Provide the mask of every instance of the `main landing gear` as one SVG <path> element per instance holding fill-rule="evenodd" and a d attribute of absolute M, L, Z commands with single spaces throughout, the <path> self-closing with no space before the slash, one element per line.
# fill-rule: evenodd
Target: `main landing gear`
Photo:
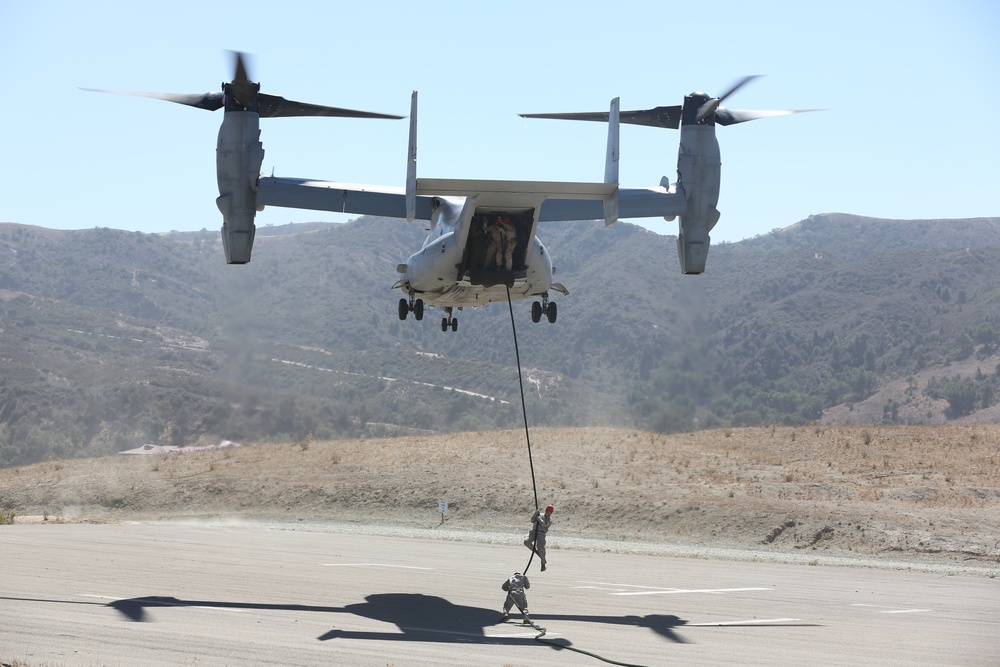
<path fill-rule="evenodd" d="M 442 318 L 441 325 L 442 332 L 448 331 L 449 327 L 453 332 L 457 331 L 458 325 L 457 318 L 452 316 L 452 307 L 446 307 L 445 310 L 447 316 Z"/>
<path fill-rule="evenodd" d="M 424 304 L 422 299 L 413 300 L 412 297 L 409 301 L 404 298 L 400 298 L 398 308 L 399 320 L 406 320 L 408 312 L 412 312 L 414 314 L 414 318 L 418 321 L 422 320 L 424 312 Z"/>
<path fill-rule="evenodd" d="M 537 323 L 540 321 L 543 314 L 547 317 L 549 323 L 555 323 L 557 318 L 557 307 L 555 302 L 548 301 L 548 293 L 542 295 L 543 301 L 540 303 L 536 301 L 532 303 L 531 312 L 531 316 L 532 322 Z"/>

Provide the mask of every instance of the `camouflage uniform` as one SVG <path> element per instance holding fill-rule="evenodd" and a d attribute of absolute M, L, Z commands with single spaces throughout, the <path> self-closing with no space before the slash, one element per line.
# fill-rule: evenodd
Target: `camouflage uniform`
<path fill-rule="evenodd" d="M 554 506 L 548 505 L 544 514 L 540 514 L 538 510 L 534 512 L 531 518 L 533 527 L 525 539 L 524 544 L 527 548 L 532 549 L 539 555 L 541 562 L 541 571 L 546 571 L 546 540 L 547 532 L 553 522 L 551 516 L 554 510 Z"/>
<path fill-rule="evenodd" d="M 504 235 L 498 219 L 492 223 L 489 223 L 485 231 L 488 241 L 486 253 L 485 268 L 489 269 L 500 268 L 503 260 L 502 251 L 502 240 Z"/>
<path fill-rule="evenodd" d="M 501 587 L 507 594 L 503 607 L 503 613 L 499 622 L 505 621 L 508 617 L 509 612 L 512 606 L 516 605 L 524 616 L 524 624 L 529 624 L 528 607 L 525 593 L 525 589 L 530 588 L 530 583 L 527 577 L 520 573 L 516 573 L 511 577 L 504 581 Z"/>
<path fill-rule="evenodd" d="M 506 218 L 501 221 L 500 227 L 501 237 L 500 244 L 503 250 L 503 258 L 504 266 L 508 271 L 512 270 L 512 263 L 513 255 L 517 242 L 517 234 L 513 224 Z M 497 262 L 499 266 L 500 257 L 498 255 Z"/>

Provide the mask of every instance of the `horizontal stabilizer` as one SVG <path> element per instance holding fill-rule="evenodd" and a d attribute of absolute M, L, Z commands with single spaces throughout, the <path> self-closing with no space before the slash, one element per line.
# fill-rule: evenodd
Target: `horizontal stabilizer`
<path fill-rule="evenodd" d="M 581 199 L 602 200 L 612 196 L 617 189 L 617 184 L 581 182 L 515 181 L 495 180 L 418 178 L 417 183 L 417 194 L 429 196 L 470 196 L 495 194 L 534 195 L 547 199 Z"/>

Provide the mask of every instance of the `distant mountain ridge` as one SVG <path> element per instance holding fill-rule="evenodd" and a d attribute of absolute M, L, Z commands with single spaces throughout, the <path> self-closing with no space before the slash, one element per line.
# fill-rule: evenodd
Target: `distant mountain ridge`
<path fill-rule="evenodd" d="M 252 263 L 225 267 L 218 231 L 146 234 L 106 229 L 63 231 L 0 223 L 0 465 L 124 450 L 148 443 L 174 446 L 233 440 L 292 439 L 518 426 L 522 417 L 507 304 L 460 312 L 460 331 L 441 333 L 434 310 L 421 322 L 397 320 L 394 266 L 420 246 L 424 228 L 398 220 L 366 217 L 347 224 L 260 226 Z M 715 245 L 703 276 L 680 276 L 674 239 L 624 222 L 606 229 L 600 221 L 544 224 L 540 233 L 571 296 L 559 298 L 559 322 L 531 324 L 525 303 L 513 304 L 531 425 L 623 425 L 670 431 L 725 425 L 794 424 L 825 420 L 895 423 L 995 420 L 1000 316 L 1000 219 L 889 221 L 830 212 L 745 241 Z"/>

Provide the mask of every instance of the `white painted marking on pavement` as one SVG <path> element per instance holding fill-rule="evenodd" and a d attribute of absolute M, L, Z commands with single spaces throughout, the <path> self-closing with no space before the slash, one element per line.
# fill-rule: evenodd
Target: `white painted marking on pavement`
<path fill-rule="evenodd" d="M 376 563 L 327 563 L 323 566 L 340 567 L 340 566 L 349 567 L 379 567 L 405 569 L 426 570 L 434 569 L 429 567 L 407 566 L 390 564 Z"/>
<path fill-rule="evenodd" d="M 405 627 L 399 628 L 406 633 L 411 631 L 473 637 L 504 638 L 511 638 L 534 637 L 538 635 L 538 631 L 528 632 L 520 632 L 512 634 L 485 633 L 473 633 L 425 628 Z M 558 633 L 547 633 L 546 637 L 558 636 Z"/>
<path fill-rule="evenodd" d="M 768 591 L 775 589 L 768 587 L 754 587 L 711 589 L 681 589 L 658 586 L 651 586 L 624 584 L 618 584 L 603 582 L 580 582 L 588 585 L 575 587 L 581 589 L 601 589 L 609 586 L 615 595 L 653 595 L 687 593 L 722 593 L 752 591 Z M 641 591 L 628 591 L 622 589 L 646 589 Z"/>
<path fill-rule="evenodd" d="M 586 588 L 601 587 L 608 587 L 626 589 L 624 588 L 653 589 L 660 590 L 666 588 L 662 586 L 649 586 L 626 584 L 621 584 L 605 582 L 599 582 L 583 581 L 578 583 L 592 584 Z"/>
<path fill-rule="evenodd" d="M 900 613 L 921 613 L 930 612 L 933 610 L 927 609 L 917 609 L 913 608 L 909 609 L 903 609 L 891 607 L 886 605 L 882 605 L 859 603 L 853 603 L 852 606 L 865 607 L 880 609 L 879 613 L 895 614 Z"/>
<path fill-rule="evenodd" d="M 718 589 L 668 589 L 644 591 L 639 591 L 617 592 L 612 594 L 622 596 L 653 595 L 674 594 L 697 593 L 711 593 L 715 594 L 722 593 L 752 591 L 758 591 L 775 590 L 771 588 L 748 587 L 744 588 Z"/>
<path fill-rule="evenodd" d="M 796 622 L 802 620 L 794 618 L 779 618 L 775 619 L 755 619 L 735 621 L 699 623 L 688 623 L 682 627 L 704 627 L 727 626 L 737 626 L 759 624 L 779 623 Z"/>

